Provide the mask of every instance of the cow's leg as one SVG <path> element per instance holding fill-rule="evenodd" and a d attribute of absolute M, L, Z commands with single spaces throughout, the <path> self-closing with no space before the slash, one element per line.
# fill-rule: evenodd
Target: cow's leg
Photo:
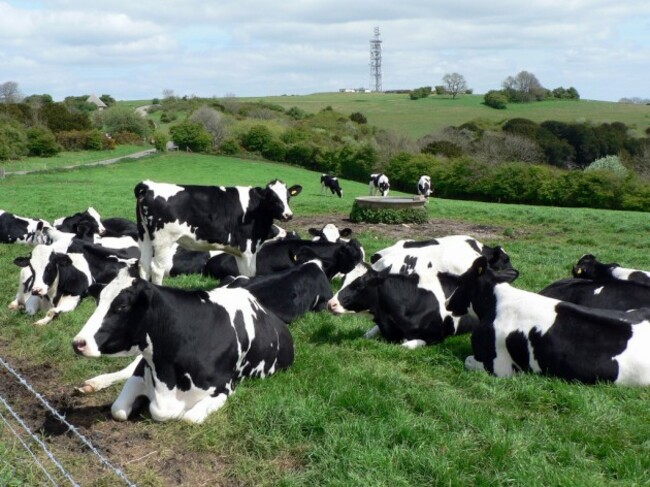
<path fill-rule="evenodd" d="M 149 280 L 151 276 L 151 263 L 153 256 L 153 246 L 149 235 L 145 232 L 143 239 L 138 242 L 140 252 L 139 267 L 139 273 L 141 278 L 145 280 Z"/>
<path fill-rule="evenodd" d="M 173 265 L 173 258 L 175 245 L 169 246 L 158 246 L 154 247 L 154 255 L 151 264 L 151 282 L 160 285 L 162 284 L 164 275 L 169 273 Z"/>
<path fill-rule="evenodd" d="M 401 345 L 406 348 L 412 350 L 422 347 L 426 345 L 426 341 L 419 339 L 414 339 L 412 340 L 408 340 L 404 341 Z"/>
<path fill-rule="evenodd" d="M 69 312 L 75 309 L 80 301 L 80 296 L 63 296 L 59 301 L 57 306 L 47 311 L 45 317 L 37 321 L 33 324 L 40 326 L 48 324 L 60 314 L 62 313 Z"/>
<path fill-rule="evenodd" d="M 137 357 L 133 362 L 126 367 L 116 372 L 100 375 L 92 378 L 85 381 L 83 386 L 77 388 L 76 390 L 81 393 L 86 394 L 93 393 L 108 387 L 117 382 L 125 380 L 133 375 L 142 357 Z"/>
<path fill-rule="evenodd" d="M 374 192 L 375 188 L 373 184 L 372 185 L 372 181 L 370 184 L 369 182 L 369 195 L 372 196 L 374 195 Z"/>
<path fill-rule="evenodd" d="M 146 383 L 143 376 L 144 372 L 144 360 L 140 357 L 136 365 L 136 369 L 131 377 L 127 381 L 119 395 L 111 407 L 111 413 L 114 419 L 123 421 L 127 420 L 133 409 L 133 405 L 138 397 L 147 395 Z"/>
<path fill-rule="evenodd" d="M 478 362 L 472 354 L 472 356 L 468 356 L 465 361 L 465 367 L 467 370 L 476 371 L 485 371 L 485 368 L 482 362 Z"/>
<path fill-rule="evenodd" d="M 226 402 L 228 395 L 225 393 L 221 393 L 214 397 L 211 396 L 198 401 L 195 405 L 184 413 L 182 419 L 194 423 L 201 423 L 213 412 L 221 408 Z"/>
<path fill-rule="evenodd" d="M 45 310 L 49 309 L 51 304 L 49 300 L 46 299 L 39 296 L 30 295 L 25 302 L 24 307 L 26 313 L 31 316 L 35 315 L 41 309 Z"/>
<path fill-rule="evenodd" d="M 240 274 L 248 277 L 252 277 L 256 275 L 256 255 L 248 251 L 244 251 L 241 256 L 235 256 L 235 258 Z"/>
<path fill-rule="evenodd" d="M 365 333 L 363 337 L 367 339 L 373 338 L 378 335 L 380 334 L 380 330 L 378 326 L 375 326 L 369 330 Z"/>

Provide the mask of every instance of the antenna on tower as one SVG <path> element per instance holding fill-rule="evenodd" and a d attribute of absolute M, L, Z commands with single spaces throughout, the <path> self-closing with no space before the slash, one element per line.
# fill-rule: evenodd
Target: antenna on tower
<path fill-rule="evenodd" d="M 371 86 L 374 85 L 374 91 L 379 93 L 383 91 L 382 86 L 382 62 L 381 43 L 379 27 L 374 27 L 374 38 L 370 40 L 370 82 Z"/>

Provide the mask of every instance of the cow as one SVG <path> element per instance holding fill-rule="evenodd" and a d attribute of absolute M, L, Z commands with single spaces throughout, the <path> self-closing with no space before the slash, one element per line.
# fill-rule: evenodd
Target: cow
<path fill-rule="evenodd" d="M 538 293 L 540 295 L 590 307 L 609 309 L 626 310 L 644 307 L 650 307 L 650 286 L 632 281 L 627 281 L 615 279 L 593 279 L 570 278 L 557 281 L 547 286 Z"/>
<path fill-rule="evenodd" d="M 320 179 L 321 185 L 321 195 L 323 191 L 329 189 L 332 195 L 336 193 L 339 198 L 341 198 L 344 190 L 340 187 L 339 178 L 325 174 L 322 174 Z"/>
<path fill-rule="evenodd" d="M 337 242 L 315 241 L 296 239 L 286 239 L 265 243 L 260 248 L 257 255 L 256 275 L 265 275 L 291 268 L 295 265 L 294 256 L 303 248 L 309 248 L 313 250 L 315 256 L 325 262 L 332 262 L 336 253 L 341 251 L 349 253 L 350 257 L 355 263 L 349 269 L 363 260 L 364 252 L 358 240 L 353 239 L 348 242 L 341 241 Z M 205 267 L 205 274 L 217 279 L 222 279 L 228 276 L 236 276 L 242 274 L 241 269 L 237 268 L 235 261 L 226 255 L 222 254 L 209 259 Z M 326 271 L 330 279 L 340 272 L 347 272 L 331 265 L 326 265 Z"/>
<path fill-rule="evenodd" d="M 420 242 L 404 241 L 371 265 L 360 264 L 346 276 L 340 289 L 328 303 L 328 309 L 335 314 L 354 313 L 370 311 L 377 325 L 364 334 L 367 339 L 380 333 L 392 341 L 404 340 L 403 347 L 414 348 L 440 341 L 450 335 L 464 333 L 470 329 L 473 320 L 469 318 L 453 318 L 443 305 L 455 288 L 457 278 L 465 272 L 476 258 L 484 252 L 490 255 L 492 265 L 506 280 L 513 281 L 518 275 L 518 271 L 513 267 L 507 254 L 499 247 L 489 247 L 466 235 L 442 237 L 433 241 Z M 414 276 L 410 279 L 390 277 L 394 275 Z M 411 314 L 411 309 L 419 312 Z M 426 300 L 419 303 L 418 298 Z"/>
<path fill-rule="evenodd" d="M 35 314 L 40 311 L 46 311 L 51 307 L 51 303 L 48 299 L 44 299 L 39 296 L 32 294 L 32 290 L 34 279 L 33 273 L 29 267 L 25 266 L 20 268 L 18 288 L 15 299 L 8 305 L 8 309 L 13 310 L 23 310 L 30 316 Z"/>
<path fill-rule="evenodd" d="M 51 227 L 50 223 L 41 219 L 34 219 L 27 217 L 21 217 L 0 209 L 0 243 L 19 243 L 31 245 L 44 244 L 48 243 L 41 238 L 41 232 L 43 228 Z"/>
<path fill-rule="evenodd" d="M 135 261 L 133 252 L 138 249 L 109 249 L 89 242 L 75 239 L 68 248 L 66 253 L 57 251 L 56 246 L 36 245 L 29 257 L 19 257 L 14 260 L 15 264 L 21 268 L 22 293 L 29 291 L 41 300 L 39 307 L 48 311 L 44 317 L 33 324 L 41 326 L 48 324 L 61 313 L 73 311 L 88 292 L 89 287 L 94 283 L 107 283 L 115 277 L 120 269 Z M 20 308 L 20 302 L 17 294 L 17 307 L 12 306 L 12 309 Z M 42 301 L 49 301 L 49 305 Z"/>
<path fill-rule="evenodd" d="M 136 213 L 141 254 L 140 265 L 141 277 L 161 285 L 166 270 L 172 266 L 172 246 L 176 243 L 191 250 L 222 250 L 234 255 L 242 274 L 250 276 L 255 275 L 257 252 L 262 242 L 267 239 L 274 219 L 289 220 L 294 216 L 289 206 L 290 197 L 298 195 L 302 189 L 298 184 L 289 188 L 280 180 L 271 181 L 265 188 L 241 187 L 222 187 L 157 183 L 147 180 L 137 184 L 134 190 L 136 198 Z"/>
<path fill-rule="evenodd" d="M 300 263 L 288 269 L 273 274 L 249 278 L 244 276 L 240 276 L 225 284 L 227 288 L 241 287 L 246 289 L 266 308 L 288 324 L 292 322 L 309 311 L 320 311 L 327 308 L 327 303 L 333 295 L 330 281 L 323 269 L 323 264 L 317 257 Z M 297 254 L 296 261 L 302 258 Z"/>
<path fill-rule="evenodd" d="M 591 384 L 602 380 L 624 385 L 650 385 L 650 354 L 646 353 L 650 345 L 650 308 L 643 308 L 626 311 L 592 308 L 565 302 L 513 287 L 488 268 L 487 259 L 481 255 L 459 279 L 459 285 L 447 303 L 447 309 L 457 316 L 471 312 L 480 320 L 473 330 L 471 340 L 473 355 L 466 358 L 465 365 L 468 370 L 483 370 L 499 377 L 510 377 L 519 372 L 533 372 Z"/>
<path fill-rule="evenodd" d="M 308 229 L 308 233 L 312 236 L 312 241 L 321 241 L 336 242 L 340 240 L 347 241 L 353 231 L 348 227 L 340 229 L 335 225 L 330 223 L 319 229 L 313 227 Z"/>
<path fill-rule="evenodd" d="M 621 267 L 619 264 L 615 263 L 604 264 L 598 261 L 594 255 L 590 254 L 585 254 L 580 258 L 578 262 L 572 269 L 573 276 L 577 278 L 590 279 L 613 279 L 637 282 L 638 284 L 650 285 L 650 272 L 646 271 Z"/>
<path fill-rule="evenodd" d="M 84 237 L 80 232 L 90 236 L 97 234 L 104 237 L 118 237 L 129 236 L 136 240 L 138 239 L 137 225 L 128 219 L 115 217 L 102 220 L 97 210 L 90 206 L 85 212 L 79 212 L 67 217 L 62 217 L 54 221 L 53 226 L 60 231 L 76 234 L 80 238 Z M 80 226 L 83 226 L 83 231 L 80 231 Z"/>
<path fill-rule="evenodd" d="M 86 357 L 140 355 L 141 359 L 132 365 L 133 371 L 110 410 L 114 419 L 123 421 L 128 418 L 138 397 L 148 397 L 151 416 L 156 422 L 179 419 L 200 424 L 213 412 L 221 408 L 240 380 L 246 377 L 265 377 L 292 365 L 294 358 L 293 340 L 286 324 L 267 310 L 244 288 L 219 288 L 208 291 L 180 289 L 156 285 L 138 277 L 133 269 L 122 269 L 116 278 L 101 290 L 97 308 L 72 341 L 73 349 L 78 354 Z"/>
<path fill-rule="evenodd" d="M 382 197 L 388 196 L 390 186 L 388 177 L 382 173 L 375 173 L 371 174 L 369 184 L 369 193 L 373 197 L 378 191 Z"/>
<path fill-rule="evenodd" d="M 428 201 L 429 197 L 433 194 L 433 189 L 430 176 L 422 175 L 419 179 L 417 185 L 417 194 L 421 195 Z"/>

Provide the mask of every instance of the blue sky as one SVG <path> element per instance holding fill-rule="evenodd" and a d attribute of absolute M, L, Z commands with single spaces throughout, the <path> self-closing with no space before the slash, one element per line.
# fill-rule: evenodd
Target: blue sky
<path fill-rule="evenodd" d="M 321 0 L 221 0 L 174 0 L 164 1 L 86 0 L 0 1 L 0 82 L 17 81 L 22 94 L 49 93 L 58 101 L 68 95 L 109 94 L 118 99 L 150 99 L 171 88 L 176 95 L 217 96 L 260 96 L 334 91 L 347 87 L 370 87 L 369 44 L 375 25 L 381 30 L 384 89 L 405 89 L 440 84 L 445 73 L 460 72 L 477 94 L 500 88 L 503 80 L 524 70 L 534 73 L 545 88 L 574 86 L 584 99 L 616 101 L 624 97 L 650 98 L 650 2 L 646 0 L 496 0 L 488 3 L 476 0 L 403 0 L 396 2 Z"/>

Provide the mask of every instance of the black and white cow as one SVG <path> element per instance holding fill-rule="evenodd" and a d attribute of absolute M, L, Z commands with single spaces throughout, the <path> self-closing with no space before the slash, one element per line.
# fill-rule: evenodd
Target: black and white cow
<path fill-rule="evenodd" d="M 338 178 L 336 177 L 325 174 L 322 174 L 320 179 L 321 185 L 321 195 L 324 190 L 330 189 L 331 194 L 336 194 L 340 198 L 342 197 L 343 191 L 340 185 Z"/>
<path fill-rule="evenodd" d="M 291 323 L 309 311 L 320 311 L 327 308 L 327 303 L 333 295 L 330 281 L 323 269 L 323 263 L 317 259 L 312 259 L 285 270 L 269 275 L 251 277 L 240 276 L 225 285 L 229 288 L 240 287 L 247 289 L 263 306 L 281 319 L 286 323 Z"/>
<path fill-rule="evenodd" d="M 47 310 L 45 317 L 35 322 L 36 325 L 47 325 L 61 313 L 73 311 L 87 294 L 90 285 L 94 283 L 108 283 L 115 277 L 120 269 L 136 261 L 133 252 L 137 252 L 137 248 L 125 249 L 110 249 L 82 240 L 74 240 L 65 253 L 58 252 L 55 246 L 37 245 L 29 257 L 18 257 L 13 262 L 21 268 L 21 284 L 19 284 L 19 293 L 25 294 L 29 291 L 41 300 L 37 306 Z M 9 305 L 14 309 L 20 309 L 20 299 L 17 293 L 16 307 Z M 28 313 L 35 305 L 29 309 L 25 306 Z"/>
<path fill-rule="evenodd" d="M 84 237 L 81 233 L 91 236 L 95 234 L 105 237 L 120 237 L 129 236 L 136 240 L 138 239 L 137 225 L 128 219 L 116 217 L 106 219 L 102 219 L 97 211 L 92 206 L 86 210 L 67 217 L 62 217 L 54 221 L 54 227 L 59 230 L 75 234 L 80 238 Z M 83 231 L 78 227 L 83 226 Z"/>
<path fill-rule="evenodd" d="M 2 210 L 0 210 L 0 243 L 20 243 L 32 245 L 43 244 L 49 243 L 38 238 L 40 237 L 42 229 L 52 226 L 47 221 L 40 219 L 34 219 L 26 217 L 22 217 Z"/>
<path fill-rule="evenodd" d="M 388 196 L 390 186 L 388 177 L 382 173 L 375 173 L 371 174 L 369 184 L 369 192 L 372 197 L 378 192 L 379 192 L 381 196 Z"/>
<path fill-rule="evenodd" d="M 457 316 L 470 312 L 478 317 L 480 323 L 474 327 L 471 339 L 473 354 L 465 360 L 466 369 L 484 370 L 499 377 L 510 377 L 519 372 L 534 372 L 587 383 L 607 381 L 628 385 L 650 385 L 650 356 L 647 352 L 650 346 L 650 309 L 644 308 L 629 311 L 609 310 L 587 307 L 561 301 L 518 289 L 505 282 L 489 269 L 485 257 L 479 257 L 460 279 L 458 287 L 447 303 L 447 308 Z"/>
<path fill-rule="evenodd" d="M 188 290 L 158 286 L 134 276 L 128 269 L 123 269 L 116 278 L 101 291 L 97 308 L 72 342 L 75 353 L 88 357 L 142 355 L 142 359 L 132 365 L 133 374 L 127 381 L 110 411 L 116 420 L 126 420 L 132 412 L 136 399 L 142 395 L 150 400 L 149 410 L 153 419 L 159 421 L 179 419 L 201 424 L 210 413 L 221 408 L 240 380 L 246 377 L 265 377 L 292 365 L 294 358 L 293 340 L 286 324 L 263 307 L 248 290 L 237 288 L 218 288 L 210 291 Z"/>
<path fill-rule="evenodd" d="M 341 288 L 329 302 L 328 307 L 333 314 L 354 313 L 370 311 L 377 325 L 366 333 L 366 337 L 372 337 L 380 333 L 392 341 L 404 340 L 403 346 L 411 349 L 442 340 L 447 336 L 469 331 L 473 320 L 466 318 L 455 318 L 445 309 L 444 304 L 455 288 L 458 277 L 463 274 L 483 251 L 490 255 L 492 264 L 506 280 L 513 281 L 518 275 L 507 255 L 500 247 L 489 247 L 470 237 L 462 235 L 442 237 L 434 241 L 418 242 L 403 242 L 398 246 L 394 246 L 371 266 L 364 264 L 358 266 L 345 277 Z M 396 275 L 413 278 L 392 277 Z"/>
<path fill-rule="evenodd" d="M 632 281 L 613 279 L 591 279 L 570 278 L 557 281 L 547 286 L 539 292 L 540 295 L 590 307 L 609 309 L 627 310 L 650 306 L 650 286 Z"/>
<path fill-rule="evenodd" d="M 621 267 L 619 264 L 615 263 L 604 264 L 598 261 L 594 255 L 590 254 L 586 254 L 580 258 L 577 264 L 573 267 L 572 272 L 575 278 L 590 279 L 613 279 L 627 281 L 631 281 L 646 285 L 650 285 L 650 272 L 646 271 Z"/>
<path fill-rule="evenodd" d="M 321 241 L 336 242 L 340 240 L 346 241 L 352 235 L 352 230 L 348 228 L 339 229 L 335 224 L 325 224 L 321 229 L 313 228 L 313 227 L 308 229 L 308 233 L 312 236 L 312 241 Z"/>
<path fill-rule="evenodd" d="M 417 194 L 422 195 L 428 202 L 428 198 L 433 194 L 433 189 L 431 184 L 431 180 L 430 176 L 422 175 L 419 179 L 417 185 Z"/>
<path fill-rule="evenodd" d="M 141 253 L 140 266 L 141 277 L 160 284 L 167 269 L 171 268 L 173 255 L 172 250 L 175 243 L 191 250 L 222 250 L 235 255 L 241 274 L 253 276 L 256 269 L 256 254 L 261 244 L 268 236 L 274 219 L 289 220 L 294 216 L 289 206 L 290 197 L 298 195 L 303 187 L 297 185 L 289 188 L 282 181 L 274 180 L 264 188 L 242 187 L 224 187 L 168 184 L 145 181 L 135 186 L 137 221 Z"/>
<path fill-rule="evenodd" d="M 8 309 L 13 310 L 25 311 L 30 316 L 35 314 L 40 311 L 47 311 L 52 305 L 49 299 L 44 299 L 39 296 L 32 294 L 32 289 L 34 280 L 34 276 L 31 269 L 27 266 L 20 268 L 18 288 L 15 299 L 8 305 Z"/>
<path fill-rule="evenodd" d="M 295 266 L 295 256 L 301 249 L 306 248 L 312 249 L 314 256 L 324 262 L 326 272 L 331 280 L 339 272 L 345 273 L 352 269 L 355 265 L 363 260 L 364 252 L 358 240 L 353 239 L 348 242 L 342 241 L 336 242 L 301 240 L 303 239 L 286 239 L 266 243 L 261 246 L 257 254 L 256 275 L 266 275 L 285 270 Z M 236 263 L 229 256 L 222 254 L 209 259 L 205 267 L 205 274 L 217 279 L 222 279 L 228 276 L 236 276 L 242 274 L 241 269 L 237 268 Z M 351 266 L 337 267 L 330 263 L 337 262 L 335 256 L 338 252 L 346 252 L 349 256 L 349 262 L 354 262 Z"/>

